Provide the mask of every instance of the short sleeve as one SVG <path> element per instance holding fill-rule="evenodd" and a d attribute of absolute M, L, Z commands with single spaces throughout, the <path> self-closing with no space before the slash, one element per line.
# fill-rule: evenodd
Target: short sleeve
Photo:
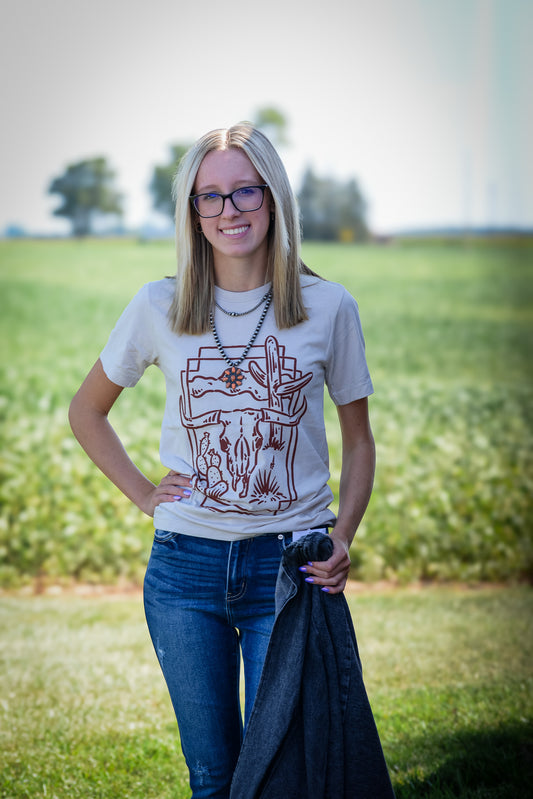
<path fill-rule="evenodd" d="M 134 387 L 148 366 L 155 363 L 154 340 L 150 301 L 150 285 L 146 284 L 134 297 L 125 309 L 114 327 L 104 348 L 100 355 L 100 359 L 107 377 L 116 384 L 125 387 Z"/>
<path fill-rule="evenodd" d="M 365 352 L 365 343 L 357 303 L 347 291 L 343 290 L 337 312 L 334 318 L 332 334 L 326 371 L 326 381 L 331 398 L 336 405 L 343 405 L 370 395 L 374 391 L 367 364 Z"/>

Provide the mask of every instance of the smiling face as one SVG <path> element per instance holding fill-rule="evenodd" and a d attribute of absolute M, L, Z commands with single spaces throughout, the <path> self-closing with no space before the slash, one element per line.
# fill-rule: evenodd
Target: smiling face
<path fill-rule="evenodd" d="M 265 281 L 268 249 L 267 236 L 270 224 L 270 217 L 272 201 L 266 189 L 263 204 L 259 210 L 243 212 L 236 209 L 230 198 L 226 199 L 221 216 L 209 218 L 199 218 L 203 234 L 212 247 L 217 279 L 226 269 L 245 267 L 259 279 L 258 286 Z M 244 152 L 238 149 L 212 150 L 204 158 L 198 170 L 194 186 L 194 194 L 213 192 L 227 194 L 243 187 L 264 184 L 263 180 Z"/>

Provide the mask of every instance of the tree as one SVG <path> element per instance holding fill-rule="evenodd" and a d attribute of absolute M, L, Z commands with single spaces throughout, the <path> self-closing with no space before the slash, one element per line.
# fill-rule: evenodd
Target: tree
<path fill-rule="evenodd" d="M 170 146 L 170 159 L 167 164 L 155 166 L 149 188 L 153 196 L 153 204 L 154 208 L 172 219 L 174 218 L 174 205 L 172 197 L 172 183 L 179 163 L 181 159 L 189 149 L 189 145 L 183 144 L 175 144 Z"/>
<path fill-rule="evenodd" d="M 329 177 L 325 178 L 316 176 L 312 168 L 308 167 L 304 175 L 298 198 L 302 219 L 303 238 L 308 240 L 347 241 L 365 240 L 368 235 L 366 220 L 366 204 L 356 180 L 352 178 L 346 182 L 341 182 Z"/>
<path fill-rule="evenodd" d="M 92 233 L 94 222 L 99 215 L 113 215 L 122 216 L 122 196 L 113 186 L 115 175 L 114 171 L 110 168 L 105 157 L 97 157 L 78 162 L 67 166 L 65 173 L 53 180 L 49 188 L 49 193 L 62 195 L 63 200 L 62 205 L 53 212 L 55 216 L 63 216 L 69 219 L 72 224 L 73 236 L 84 236 Z"/>
<path fill-rule="evenodd" d="M 288 122 L 285 116 L 280 110 L 273 107 L 264 107 L 257 110 L 253 124 L 263 132 L 272 142 L 277 147 L 281 147 L 288 144 L 287 131 Z"/>

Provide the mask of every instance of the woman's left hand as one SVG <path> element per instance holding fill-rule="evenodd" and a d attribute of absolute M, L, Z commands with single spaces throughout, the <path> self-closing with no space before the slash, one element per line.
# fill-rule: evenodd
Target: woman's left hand
<path fill-rule="evenodd" d="M 331 594 L 340 593 L 345 589 L 351 563 L 349 555 L 349 547 L 344 541 L 336 539 L 333 533 L 330 537 L 333 542 L 333 553 L 329 559 L 325 561 L 317 561 L 310 564 L 300 567 L 300 571 L 305 572 L 305 581 L 312 584 L 321 586 L 324 591 Z"/>

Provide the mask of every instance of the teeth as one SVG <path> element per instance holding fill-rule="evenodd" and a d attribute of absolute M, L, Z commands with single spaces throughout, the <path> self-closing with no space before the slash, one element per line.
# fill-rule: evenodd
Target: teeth
<path fill-rule="evenodd" d="M 224 230 L 223 233 L 226 235 L 236 235 L 244 232 L 248 229 L 248 225 L 237 228 Z"/>

